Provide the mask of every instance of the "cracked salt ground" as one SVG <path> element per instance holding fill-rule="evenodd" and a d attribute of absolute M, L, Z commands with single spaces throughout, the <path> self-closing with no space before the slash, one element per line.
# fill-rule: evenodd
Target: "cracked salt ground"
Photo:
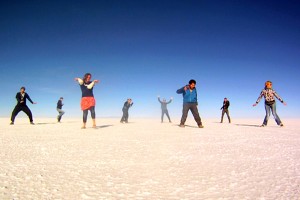
<path fill-rule="evenodd" d="M 236 120 L 231 124 L 225 124 L 215 123 L 219 120 L 203 120 L 205 129 L 198 129 L 192 120 L 186 122 L 188 126 L 183 129 L 176 124 L 161 124 L 159 120 L 149 119 L 132 119 L 132 123 L 121 125 L 117 119 L 98 119 L 99 129 L 80 129 L 81 119 L 66 119 L 60 124 L 54 124 L 52 119 L 36 119 L 36 126 L 29 125 L 26 119 L 21 119 L 13 126 L 9 126 L 8 119 L 2 118 L 0 130 L 0 199 L 88 199 L 135 199 L 139 200 L 150 199 L 267 199 L 298 199 L 300 195 L 300 126 L 298 119 L 285 120 L 285 127 L 281 128 L 271 123 L 267 127 L 259 128 L 260 119 L 246 119 Z"/>

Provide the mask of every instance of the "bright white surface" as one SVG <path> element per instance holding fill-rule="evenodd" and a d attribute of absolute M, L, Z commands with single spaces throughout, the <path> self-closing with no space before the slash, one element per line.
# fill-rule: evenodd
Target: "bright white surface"
<path fill-rule="evenodd" d="M 174 199 L 298 199 L 300 194 L 300 120 L 296 119 L 283 120 L 285 127 L 278 127 L 271 118 L 267 127 L 258 127 L 263 119 L 245 119 L 233 120 L 233 124 L 228 124 L 226 117 L 221 125 L 218 120 L 203 120 L 204 129 L 197 128 L 195 122 L 190 115 L 185 128 L 178 127 L 179 118 L 172 123 L 160 123 L 160 119 L 129 119 L 130 123 L 122 125 L 117 118 L 109 118 L 97 119 L 98 130 L 91 128 L 92 122 L 88 117 L 88 129 L 81 130 L 81 119 L 69 119 L 63 118 L 60 124 L 56 123 L 54 119 L 35 119 L 36 125 L 31 126 L 26 118 L 17 118 L 14 126 L 10 126 L 8 117 L 0 119 L 0 199 Z"/>

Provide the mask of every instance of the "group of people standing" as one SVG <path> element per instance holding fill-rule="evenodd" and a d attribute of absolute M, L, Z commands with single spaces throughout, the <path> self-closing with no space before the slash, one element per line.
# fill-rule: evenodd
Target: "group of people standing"
<path fill-rule="evenodd" d="M 93 124 L 93 128 L 96 128 L 96 118 L 95 107 L 96 101 L 94 97 L 93 90 L 95 84 L 99 83 L 99 80 L 91 80 L 92 75 L 90 73 L 86 73 L 83 78 L 74 78 L 79 84 L 82 94 L 81 103 L 80 103 L 83 114 L 83 122 L 82 129 L 85 129 L 87 120 L 88 112 L 90 111 Z M 199 128 L 204 128 L 198 110 L 198 103 L 196 85 L 196 80 L 191 79 L 188 84 L 177 90 L 177 94 L 182 94 L 183 98 L 183 102 L 182 115 L 180 122 L 180 127 L 185 127 L 185 123 L 190 110 Z M 282 104 L 287 105 L 283 100 L 275 91 L 272 87 L 272 81 L 267 81 L 264 88 L 261 92 L 256 102 L 253 106 L 257 105 L 264 96 L 265 102 L 265 107 L 266 115 L 263 122 L 262 127 L 266 126 L 271 112 L 272 112 L 276 122 L 279 126 L 284 126 L 277 114 L 276 109 L 276 103 L 275 98 L 277 98 Z M 16 93 L 17 104 L 14 109 L 11 116 L 11 125 L 13 125 L 16 117 L 20 111 L 25 112 L 29 118 L 30 124 L 34 125 L 33 120 L 32 114 L 30 110 L 26 104 L 26 99 L 30 101 L 33 105 L 37 102 L 33 102 L 30 97 L 25 91 L 25 87 L 21 87 L 20 92 Z M 172 103 L 173 97 L 172 96 L 168 102 L 166 99 L 161 100 L 159 95 L 158 100 L 161 105 L 161 120 L 162 124 L 165 113 L 168 119 L 171 124 L 171 121 L 167 107 L 167 104 Z M 120 121 L 122 123 L 128 123 L 128 110 L 133 104 L 132 98 L 131 100 L 129 97 L 122 107 L 123 115 Z M 231 123 L 231 119 L 229 113 L 229 109 L 230 103 L 228 99 L 224 98 L 223 104 L 221 108 L 222 112 L 221 119 L 221 123 L 223 123 L 223 118 L 226 112 L 229 123 Z M 65 112 L 62 110 L 63 102 L 63 97 L 60 97 L 57 103 L 57 110 L 58 112 L 57 121 L 60 122 Z"/>

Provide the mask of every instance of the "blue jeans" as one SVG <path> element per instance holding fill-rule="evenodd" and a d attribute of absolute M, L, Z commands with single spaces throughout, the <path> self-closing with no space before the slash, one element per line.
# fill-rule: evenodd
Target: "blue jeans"
<path fill-rule="evenodd" d="M 90 110 L 91 115 L 92 119 L 95 119 L 96 116 L 95 111 L 95 106 L 90 107 L 89 109 L 83 110 L 83 122 L 86 123 L 87 121 L 88 111 Z"/>
<path fill-rule="evenodd" d="M 271 111 L 272 113 L 272 114 L 274 117 L 277 124 L 278 125 L 282 124 L 281 123 L 281 121 L 279 117 L 276 112 L 276 104 L 275 102 L 271 105 L 269 105 L 265 103 L 265 108 L 266 114 L 263 124 L 266 125 L 267 125 L 269 117 L 270 117 Z"/>

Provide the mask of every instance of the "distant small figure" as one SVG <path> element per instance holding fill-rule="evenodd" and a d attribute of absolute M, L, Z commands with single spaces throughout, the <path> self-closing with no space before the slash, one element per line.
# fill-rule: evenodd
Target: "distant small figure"
<path fill-rule="evenodd" d="M 283 100 L 276 92 L 276 91 L 272 89 L 272 82 L 270 81 L 266 81 L 265 83 L 265 87 L 261 92 L 255 104 L 252 105 L 255 106 L 260 102 L 260 101 L 263 96 L 265 100 L 265 108 L 266 114 L 262 125 L 260 126 L 262 127 L 267 126 L 268 120 L 271 112 L 271 110 L 274 117 L 277 124 L 277 125 L 282 126 L 283 126 L 283 124 L 280 119 L 276 112 L 276 104 L 275 97 L 282 103 L 285 105 L 287 105 Z"/>
<path fill-rule="evenodd" d="M 30 124 L 34 125 L 33 120 L 32 113 L 28 106 L 26 104 L 26 99 L 28 99 L 32 104 L 36 104 L 36 102 L 33 102 L 30 97 L 25 91 L 25 87 L 21 87 L 19 92 L 16 94 L 17 104 L 14 109 L 11 116 L 11 125 L 14 125 L 15 118 L 18 114 L 21 111 L 25 112 L 29 118 Z"/>
<path fill-rule="evenodd" d="M 168 102 L 166 102 L 166 99 L 163 99 L 161 102 L 160 96 L 158 96 L 158 100 L 161 104 L 161 108 L 162 112 L 161 117 L 161 123 L 163 123 L 163 118 L 165 113 L 168 118 L 170 123 L 171 123 L 171 120 L 168 112 L 167 105 L 168 104 L 172 102 L 173 98 L 172 96 Z"/>
<path fill-rule="evenodd" d="M 124 123 L 128 123 L 128 119 L 129 115 L 128 111 L 129 109 L 133 104 L 132 99 L 128 98 L 126 102 L 124 104 L 122 109 L 123 115 L 120 122 L 122 123 L 126 122 Z"/>
<path fill-rule="evenodd" d="M 98 82 L 100 81 L 96 80 L 91 81 L 91 79 L 92 75 L 90 73 L 86 73 L 83 78 L 84 79 L 76 78 L 75 77 L 75 81 L 78 81 L 79 84 L 82 92 L 81 107 L 81 108 L 83 111 L 83 124 L 82 129 L 85 129 L 87 120 L 88 112 L 89 111 L 91 112 L 91 116 L 93 121 L 93 128 L 96 128 L 96 121 L 95 106 L 96 102 L 93 93 L 93 88 L 96 83 L 100 83 Z"/>
<path fill-rule="evenodd" d="M 221 108 L 222 112 L 221 121 L 221 123 L 223 123 L 223 119 L 225 112 L 228 118 L 229 123 L 231 123 L 231 118 L 230 120 L 229 112 L 228 107 L 229 109 L 230 104 L 229 100 L 226 98 L 224 98 L 223 105 Z"/>
<path fill-rule="evenodd" d="M 177 94 L 182 94 L 183 96 L 183 107 L 181 120 L 180 125 L 180 127 L 185 127 L 185 125 L 184 125 L 187 118 L 188 112 L 190 109 L 192 113 L 196 122 L 197 122 L 199 128 L 204 128 L 204 126 L 202 124 L 200 116 L 198 110 L 197 105 L 198 107 L 197 97 L 196 82 L 196 81 L 192 79 L 189 81 L 189 85 L 187 85 L 177 90 Z"/>
<path fill-rule="evenodd" d="M 62 106 L 65 104 L 62 103 L 63 99 L 63 97 L 60 97 L 60 98 L 57 103 L 57 110 L 59 114 L 57 117 L 58 122 L 60 122 L 62 117 L 62 115 L 66 114 L 65 113 L 62 109 Z"/>

